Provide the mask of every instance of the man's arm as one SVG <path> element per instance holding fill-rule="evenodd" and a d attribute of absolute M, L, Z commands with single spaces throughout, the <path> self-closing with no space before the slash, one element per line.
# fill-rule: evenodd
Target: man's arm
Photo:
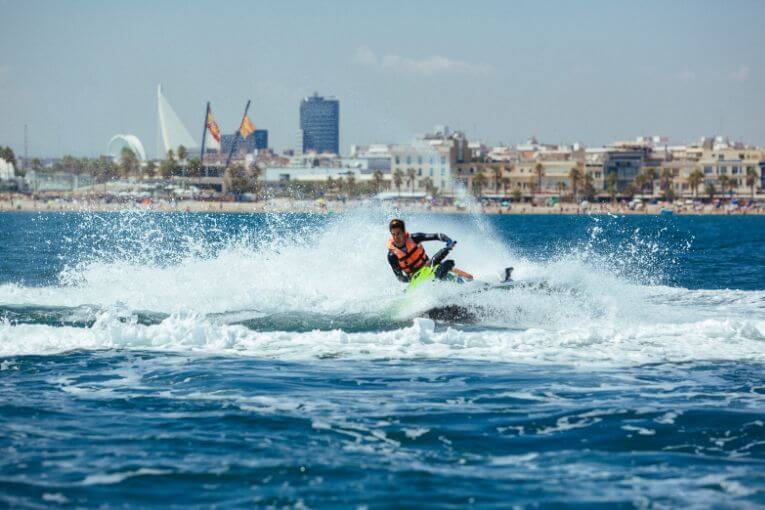
<path fill-rule="evenodd" d="M 453 241 L 448 236 L 442 233 L 414 233 L 410 235 L 414 242 L 420 243 L 424 241 L 434 241 L 438 240 L 449 244 Z"/>
<path fill-rule="evenodd" d="M 409 277 L 403 271 L 400 267 L 398 259 L 394 253 L 389 250 L 387 258 L 392 269 L 398 280 L 404 283 L 409 282 Z"/>

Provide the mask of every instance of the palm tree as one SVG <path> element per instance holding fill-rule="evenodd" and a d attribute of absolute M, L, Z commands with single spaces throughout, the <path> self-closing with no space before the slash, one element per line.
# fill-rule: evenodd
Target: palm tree
<path fill-rule="evenodd" d="M 165 179 L 169 178 L 172 174 L 174 170 L 176 165 L 173 151 L 169 150 L 167 153 L 167 158 L 160 163 L 159 169 L 159 173 L 161 178 Z"/>
<path fill-rule="evenodd" d="M 258 180 L 262 173 L 261 167 L 257 164 L 253 164 L 245 167 L 245 175 L 248 181 L 247 186 L 247 192 L 252 194 L 257 195 L 258 191 Z M 257 200 L 257 196 L 255 196 L 255 200 Z M 200 176 L 201 174 L 201 167 L 200 169 Z"/>
<path fill-rule="evenodd" d="M 394 171 L 393 176 L 393 182 L 398 192 L 398 193 L 400 197 L 401 187 L 404 177 L 404 172 L 399 168 Z"/>
<path fill-rule="evenodd" d="M 499 192 L 501 181 L 503 171 L 503 167 L 499 165 L 493 165 L 491 168 L 492 170 L 494 186 L 495 190 L 495 194 L 498 194 Z"/>
<path fill-rule="evenodd" d="M 618 176 L 617 172 L 610 172 L 607 176 L 606 181 L 607 179 L 607 188 L 611 197 L 612 204 L 615 204 L 616 202 L 618 180 Z"/>
<path fill-rule="evenodd" d="M 542 179 L 545 173 L 543 165 L 540 162 L 535 165 L 534 171 L 537 177 L 537 188 L 536 188 L 538 192 L 541 192 L 542 188 Z"/>
<path fill-rule="evenodd" d="M 235 194 L 239 194 L 246 193 L 252 190 L 252 184 L 243 165 L 239 164 L 233 164 L 224 172 L 224 182 L 228 191 Z"/>
<path fill-rule="evenodd" d="M 77 173 L 78 168 L 77 159 L 70 155 L 64 155 L 61 161 L 61 166 L 63 171 L 70 173 Z M 125 149 L 123 147 L 123 154 Z"/>
<path fill-rule="evenodd" d="M 197 156 L 188 161 L 188 175 L 191 177 L 200 177 L 202 174 L 202 165 L 201 161 Z"/>
<path fill-rule="evenodd" d="M 634 184 L 632 183 L 628 183 L 626 187 L 624 188 L 623 193 L 628 197 L 631 199 L 636 193 L 636 188 Z"/>
<path fill-rule="evenodd" d="M 731 184 L 731 180 L 729 176 L 727 175 L 721 175 L 718 179 L 720 183 L 721 191 L 724 198 L 725 194 L 726 188 L 729 188 Z"/>
<path fill-rule="evenodd" d="M 698 189 L 700 185 L 704 179 L 704 175 L 700 169 L 696 168 L 689 174 L 688 181 L 690 186 L 694 193 L 694 197 L 698 198 Z"/>
<path fill-rule="evenodd" d="M 406 178 L 407 182 L 411 189 L 412 193 L 414 192 L 414 186 L 416 178 L 416 172 L 414 168 L 408 168 L 406 171 Z"/>
<path fill-rule="evenodd" d="M 513 202 L 518 203 L 520 203 L 522 198 L 522 194 L 520 190 L 521 189 L 517 189 L 513 190 L 512 195 Z"/>
<path fill-rule="evenodd" d="M 635 177 L 633 182 L 634 186 L 638 192 L 642 194 L 646 185 L 647 181 L 647 177 L 644 173 L 640 173 Z"/>
<path fill-rule="evenodd" d="M 382 172 L 380 170 L 376 170 L 373 174 L 373 182 L 374 188 L 376 193 L 379 193 L 381 188 L 384 181 L 384 177 Z"/>
<path fill-rule="evenodd" d="M 713 183 L 710 182 L 705 185 L 705 192 L 709 197 L 711 202 L 713 199 L 716 192 L 716 189 Z"/>
<path fill-rule="evenodd" d="M 567 187 L 566 183 L 562 181 L 559 181 L 556 185 L 559 197 L 559 202 L 563 202 L 563 198 L 564 192 Z"/>
<path fill-rule="evenodd" d="M 181 175 L 186 176 L 186 160 L 188 152 L 185 146 L 179 144 L 177 151 L 177 155 L 180 165 Z"/>
<path fill-rule="evenodd" d="M 652 196 L 654 192 L 654 182 L 658 176 L 656 167 L 647 167 L 643 169 L 642 173 L 644 176 L 644 186 L 650 186 Z"/>
<path fill-rule="evenodd" d="M 425 190 L 427 194 L 431 196 L 435 196 L 437 189 L 434 184 L 432 178 L 428 177 L 421 181 L 421 184 Z"/>
<path fill-rule="evenodd" d="M 331 175 L 327 177 L 326 185 L 326 189 L 328 193 L 332 192 L 335 186 L 335 181 L 334 179 Z"/>
<path fill-rule="evenodd" d="M 509 177 L 504 177 L 502 178 L 503 196 L 507 196 L 507 189 L 510 185 L 511 181 Z"/>
<path fill-rule="evenodd" d="M 660 178 L 661 187 L 664 192 L 665 200 L 672 201 L 674 197 L 673 182 L 674 176 L 673 169 L 665 167 L 661 169 Z"/>
<path fill-rule="evenodd" d="M 746 185 L 750 187 L 751 197 L 753 201 L 755 193 L 755 188 L 758 177 L 759 177 L 757 172 L 754 167 L 747 167 L 746 172 Z"/>
<path fill-rule="evenodd" d="M 473 176 L 472 183 L 473 191 L 476 195 L 480 197 L 487 182 L 487 179 L 482 169 L 479 169 L 477 173 Z"/>
<path fill-rule="evenodd" d="M 350 170 L 347 174 L 346 179 L 347 194 L 352 197 L 355 196 L 356 191 L 356 187 L 355 176 Z"/>
<path fill-rule="evenodd" d="M 144 176 L 148 178 L 153 178 L 155 175 L 157 171 L 157 166 L 155 162 L 150 160 L 146 164 L 143 170 Z"/>
<path fill-rule="evenodd" d="M 123 147 L 121 152 L 120 163 L 120 172 L 123 179 L 127 178 L 138 173 L 139 167 L 139 162 L 134 152 L 129 147 Z"/>
<path fill-rule="evenodd" d="M 577 162 L 576 166 L 570 170 L 569 174 L 569 178 L 571 182 L 572 191 L 574 202 L 577 202 L 577 197 L 578 185 L 583 177 L 584 171 L 582 162 Z"/>
<path fill-rule="evenodd" d="M 593 198 L 596 194 L 592 175 L 589 173 L 585 172 L 583 179 L 583 183 L 582 190 L 585 198 L 589 200 Z"/>

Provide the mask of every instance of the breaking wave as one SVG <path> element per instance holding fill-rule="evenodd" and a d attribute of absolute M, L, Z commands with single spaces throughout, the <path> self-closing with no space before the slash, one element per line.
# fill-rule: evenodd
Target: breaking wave
<path fill-rule="evenodd" d="M 386 224 L 393 210 L 365 209 L 328 218 L 296 215 L 251 216 L 233 228 L 221 219 L 158 216 L 147 213 L 126 213 L 116 216 L 84 215 L 74 231 L 65 234 L 64 266 L 52 283 L 38 286 L 15 283 L 0 284 L 0 356 L 58 353 L 78 349 L 150 349 L 255 356 L 282 359 L 340 358 L 357 359 L 459 358 L 527 362 L 619 365 L 709 359 L 765 361 L 765 291 L 694 290 L 668 285 L 668 274 L 677 269 L 677 254 L 692 242 L 673 243 L 637 229 L 615 236 L 619 221 L 591 218 L 588 238 L 573 244 L 553 243 L 542 254 L 513 250 L 512 232 L 497 232 L 488 224 L 468 216 L 418 215 L 408 218 L 410 231 L 443 231 L 460 242 L 453 256 L 460 268 L 486 276 L 513 265 L 518 286 L 471 293 L 456 285 L 404 297 L 385 260 Z M 431 308 L 447 304 L 470 310 L 472 321 L 435 321 L 423 318 Z"/>

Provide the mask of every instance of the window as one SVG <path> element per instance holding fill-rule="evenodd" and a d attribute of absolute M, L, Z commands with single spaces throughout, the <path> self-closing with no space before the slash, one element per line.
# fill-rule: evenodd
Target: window
<path fill-rule="evenodd" d="M 446 161 L 446 160 L 445 156 L 441 156 L 441 164 L 444 165 Z"/>
<path fill-rule="evenodd" d="M 722 167 L 718 167 L 718 174 L 727 174 L 727 167 L 721 166 Z"/>
<path fill-rule="evenodd" d="M 422 176 L 422 168 L 420 168 L 422 167 L 418 168 L 417 173 L 418 176 Z"/>
<path fill-rule="evenodd" d="M 422 165 L 423 161 L 423 160 L 422 156 L 418 156 L 418 165 Z"/>
<path fill-rule="evenodd" d="M 738 174 L 740 170 L 741 169 L 737 166 L 733 166 L 731 172 L 733 174 Z"/>
<path fill-rule="evenodd" d="M 401 157 L 397 156 L 395 158 L 395 164 L 398 165 L 400 164 L 400 158 Z"/>
<path fill-rule="evenodd" d="M 441 175 L 442 177 L 445 176 L 445 170 L 442 166 L 441 171 Z"/>
<path fill-rule="evenodd" d="M 432 168 L 430 168 L 429 173 L 430 177 L 433 177 L 434 173 Z"/>
<path fill-rule="evenodd" d="M 429 164 L 432 166 L 434 163 L 434 158 L 431 156 L 429 160 Z"/>
<path fill-rule="evenodd" d="M 706 174 L 708 175 L 713 173 L 713 168 L 709 166 L 705 166 L 704 169 L 704 174 Z"/>
<path fill-rule="evenodd" d="M 411 156 L 407 156 L 406 159 L 406 163 L 407 165 L 411 165 Z"/>

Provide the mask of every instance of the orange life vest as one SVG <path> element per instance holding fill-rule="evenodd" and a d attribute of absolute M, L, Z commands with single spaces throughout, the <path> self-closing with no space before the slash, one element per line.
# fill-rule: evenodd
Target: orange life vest
<path fill-rule="evenodd" d="M 398 260 L 400 268 L 407 274 L 412 274 L 427 264 L 429 259 L 422 245 L 413 241 L 408 233 L 406 233 L 405 240 L 405 250 L 396 246 L 392 238 L 388 242 L 388 249 L 395 254 Z"/>

